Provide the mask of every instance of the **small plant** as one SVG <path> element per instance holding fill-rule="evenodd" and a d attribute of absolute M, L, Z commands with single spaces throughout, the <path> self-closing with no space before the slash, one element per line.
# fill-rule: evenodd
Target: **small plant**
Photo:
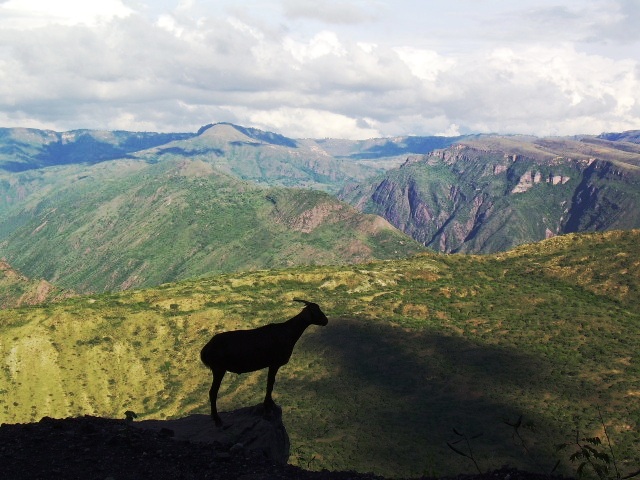
<path fill-rule="evenodd" d="M 452 442 L 447 442 L 447 446 L 457 454 L 462 456 L 471 460 L 477 470 L 479 474 L 483 474 L 476 459 L 471 445 L 471 441 L 480 437 L 483 433 L 476 434 L 470 437 L 467 435 L 458 431 L 454 427 L 453 431 L 456 436 L 460 438 Z M 466 447 L 466 452 L 455 446 L 463 442 Z"/>
<path fill-rule="evenodd" d="M 133 422 L 136 417 L 137 419 L 137 414 L 134 412 L 130 410 L 127 410 L 125 413 L 126 421 L 131 422 Z"/>
<path fill-rule="evenodd" d="M 308 453 L 305 453 L 302 447 L 297 447 L 295 456 L 297 460 L 298 466 L 304 467 L 305 464 L 307 469 L 310 469 L 312 464 L 317 458 L 315 454 L 312 455 Z"/>
<path fill-rule="evenodd" d="M 602 443 L 600 437 L 586 437 L 580 438 L 579 429 L 576 429 L 576 436 L 574 441 L 557 445 L 557 451 L 561 451 L 569 447 L 574 447 L 575 451 L 568 457 L 573 462 L 580 461 L 577 469 L 577 473 L 580 478 L 584 477 L 586 467 L 590 467 L 595 474 L 601 479 L 605 479 L 609 478 L 609 468 L 612 463 L 612 457 L 602 450 Z M 619 474 L 616 468 L 616 478 L 621 478 Z"/>
<path fill-rule="evenodd" d="M 617 466 L 613 449 L 600 409 L 597 408 L 600 422 L 603 428 L 604 437 L 608 445 L 604 446 L 600 437 L 580 437 L 579 431 L 576 427 L 575 441 L 567 442 L 556 446 L 557 451 L 561 451 L 569 447 L 573 447 L 574 451 L 568 458 L 573 462 L 580 462 L 577 469 L 577 473 L 580 478 L 584 476 L 586 470 L 590 469 L 602 480 L 613 478 L 620 480 L 625 480 L 640 475 L 640 470 L 630 474 L 622 476 Z M 613 472 L 610 471 L 613 466 Z"/>

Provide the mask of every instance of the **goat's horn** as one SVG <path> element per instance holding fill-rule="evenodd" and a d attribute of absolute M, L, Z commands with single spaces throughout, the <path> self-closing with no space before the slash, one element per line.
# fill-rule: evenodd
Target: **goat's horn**
<path fill-rule="evenodd" d="M 297 302 L 304 303 L 306 305 L 310 305 L 311 303 L 312 302 L 308 302 L 308 301 L 296 298 L 292 299 Z"/>

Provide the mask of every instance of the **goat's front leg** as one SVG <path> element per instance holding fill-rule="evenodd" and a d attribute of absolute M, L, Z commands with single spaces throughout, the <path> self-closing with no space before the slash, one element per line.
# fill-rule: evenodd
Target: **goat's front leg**
<path fill-rule="evenodd" d="M 268 372 L 267 383 L 267 387 L 266 394 L 264 402 L 265 413 L 271 411 L 275 405 L 275 403 L 272 398 L 272 393 L 275 381 L 275 377 L 278 370 L 280 366 L 270 366 Z"/>
<path fill-rule="evenodd" d="M 223 378 L 227 370 L 221 369 L 212 369 L 213 377 L 212 385 L 209 392 L 209 396 L 211 405 L 211 416 L 215 422 L 216 426 L 221 428 L 222 422 L 217 412 L 217 407 L 216 405 L 218 392 Z"/>

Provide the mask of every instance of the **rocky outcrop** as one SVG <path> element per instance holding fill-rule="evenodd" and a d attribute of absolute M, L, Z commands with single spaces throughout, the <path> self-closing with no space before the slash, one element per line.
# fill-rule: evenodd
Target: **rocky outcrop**
<path fill-rule="evenodd" d="M 290 450 L 290 441 L 282 420 L 282 412 L 279 407 L 265 416 L 263 405 L 247 407 L 229 412 L 220 412 L 224 427 L 218 428 L 209 415 L 197 414 L 174 420 L 145 420 L 131 423 L 139 428 L 156 430 L 162 432 L 179 440 L 220 445 L 225 447 L 223 451 L 242 451 L 257 454 L 277 463 L 286 464 L 289 458 Z"/>
<path fill-rule="evenodd" d="M 553 185 L 563 185 L 571 179 L 564 175 L 550 174 L 544 178 L 540 171 L 534 171 L 530 170 L 520 177 L 518 184 L 514 187 L 511 193 L 522 193 L 527 191 L 537 184 L 544 182 Z"/>
<path fill-rule="evenodd" d="M 38 305 L 49 301 L 53 301 L 73 296 L 73 292 L 64 290 L 53 285 L 45 280 L 30 279 L 11 267 L 8 263 L 0 260 L 0 309 L 20 307 L 26 305 Z"/>

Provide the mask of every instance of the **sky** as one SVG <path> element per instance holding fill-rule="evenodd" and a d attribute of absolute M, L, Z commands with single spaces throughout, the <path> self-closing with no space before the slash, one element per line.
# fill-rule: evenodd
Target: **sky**
<path fill-rule="evenodd" d="M 593 134 L 640 129 L 640 0 L 99 0 L 0 0 L 0 127 L 27 127 L 62 131 L 85 129 L 172 132 L 194 132 L 206 123 L 227 122 L 279 133 L 292 138 L 339 138 L 360 139 L 409 135 L 455 135 L 473 133 L 527 134 L 540 136 Z"/>

